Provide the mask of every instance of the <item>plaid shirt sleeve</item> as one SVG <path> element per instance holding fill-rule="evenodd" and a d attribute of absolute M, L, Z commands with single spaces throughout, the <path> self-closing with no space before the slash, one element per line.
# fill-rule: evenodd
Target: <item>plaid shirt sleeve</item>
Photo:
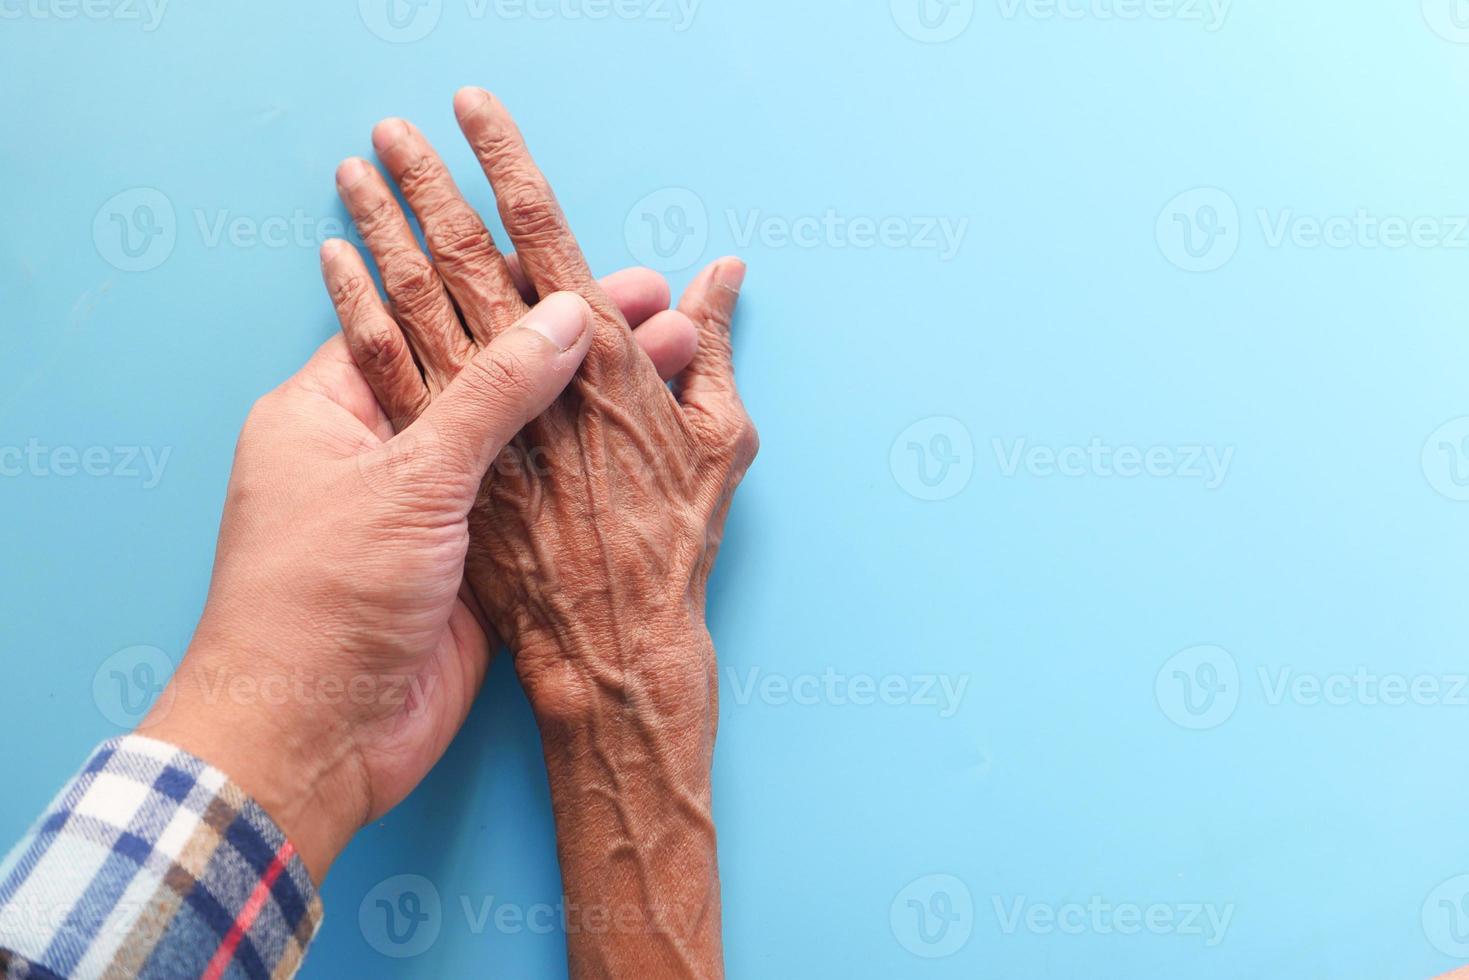
<path fill-rule="evenodd" d="M 219 770 L 168 744 L 135 734 L 104 742 L 0 866 L 0 969 L 6 978 L 289 978 L 295 973 L 322 919 L 321 902 L 300 858 L 270 817 Z"/>

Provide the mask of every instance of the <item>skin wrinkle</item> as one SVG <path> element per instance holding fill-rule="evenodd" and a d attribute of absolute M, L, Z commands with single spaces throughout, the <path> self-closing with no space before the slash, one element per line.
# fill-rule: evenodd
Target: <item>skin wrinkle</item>
<path fill-rule="evenodd" d="M 699 332 L 674 396 L 642 351 L 620 309 L 592 279 L 566 219 L 503 107 L 489 95 L 462 94 L 456 105 L 462 127 L 496 188 L 501 215 L 529 284 L 539 296 L 570 288 L 583 296 L 592 311 L 591 350 L 567 392 L 513 442 L 523 465 L 506 474 L 492 469 L 471 512 L 465 578 L 487 621 L 508 644 L 542 731 L 568 903 L 640 911 L 643 935 L 569 934 L 572 976 L 722 976 L 718 881 L 710 774 L 717 721 L 717 668 L 703 613 L 706 587 L 731 495 L 754 453 L 753 431 L 734 388 L 728 331 L 743 267 L 726 259 L 698 276 L 666 326 Z M 455 375 L 442 338 L 480 333 L 472 328 L 525 307 L 505 259 L 486 237 L 461 235 L 475 220 L 420 132 L 411 127 L 381 154 L 419 215 L 447 217 L 452 226 L 425 235 L 436 259 L 455 316 L 389 318 L 366 278 L 340 307 L 345 335 L 358 338 L 370 327 L 401 329 L 418 362 Z M 394 226 L 392 193 L 373 175 L 343 194 L 351 213 L 367 213 L 380 228 Z M 405 359 L 394 359 L 373 377 L 379 392 L 426 390 L 421 379 L 389 376 Z M 384 277 L 390 290 L 427 290 L 421 274 Z M 410 295 L 405 313 L 423 309 Z"/>

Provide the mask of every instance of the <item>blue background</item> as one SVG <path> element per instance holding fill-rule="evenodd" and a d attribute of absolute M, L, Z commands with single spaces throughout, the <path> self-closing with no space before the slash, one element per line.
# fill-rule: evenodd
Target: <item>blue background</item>
<path fill-rule="evenodd" d="M 313 251 L 340 218 L 331 172 L 386 114 L 412 117 L 440 147 L 487 214 L 492 200 L 452 122 L 451 93 L 469 82 L 494 88 L 516 112 L 598 271 L 649 259 L 638 227 L 685 230 L 676 287 L 703 261 L 736 251 L 752 265 L 737 331 L 739 376 L 765 448 L 738 499 L 710 603 L 723 684 L 716 784 L 728 965 L 732 977 L 1424 977 L 1469 957 L 1457 944 L 1469 857 L 1464 625 L 1469 505 L 1461 501 L 1462 429 L 1435 430 L 1469 413 L 1466 244 L 1454 218 L 1469 212 L 1468 48 L 1445 0 L 1376 4 L 1236 2 L 1214 31 L 1182 0 L 1133 19 L 1105 18 L 1109 0 L 1051 9 L 964 0 L 943 25 L 959 35 L 931 44 L 906 1 L 704 0 L 686 27 L 633 0 L 634 17 L 531 17 L 452 0 L 415 12 L 422 39 L 395 38 L 371 2 L 207 4 L 173 0 L 153 31 L 104 4 L 101 17 L 56 18 L 68 0 L 9 0 L 0 23 L 4 229 L 0 236 L 0 446 L 141 446 L 172 451 L 162 481 L 25 471 L 0 477 L 4 752 L 0 837 L 15 838 L 95 742 L 119 731 L 92 680 L 116 652 L 142 644 L 179 657 L 200 611 L 235 433 L 253 399 L 292 372 L 335 327 Z M 564 974 L 564 937 L 475 923 L 464 911 L 557 902 L 555 846 L 536 731 L 507 659 L 500 658 L 468 727 L 418 793 L 358 838 L 325 885 L 327 920 L 304 976 L 555 976 Z M 799 680 L 826 674 L 966 683 L 958 706 L 740 695 L 751 676 Z M 1229 910 L 1228 930 L 1006 927 L 1013 906 L 1055 910 L 1101 902 Z M 422 875 L 440 898 L 437 936 L 416 957 L 389 957 L 362 901 L 395 875 Z M 1004 464 L 1014 446 L 1089 446 L 1167 448 L 1179 466 L 1127 479 L 1088 463 L 1078 476 Z M 155 268 L 127 272 L 107 202 L 139 188 L 161 193 L 175 220 Z M 1433 221 L 1443 240 L 1383 248 L 1357 226 L 1335 248 L 1273 236 L 1276 224 L 1359 213 Z M 1357 675 L 1437 683 L 1439 695 L 1392 705 L 1356 686 L 1340 705 L 1270 695 L 1278 678 Z M 742 231 L 752 219 L 787 223 L 827 216 L 895 221 L 888 243 L 866 248 L 825 227 L 800 244 Z M 269 245 L 207 233 L 219 219 L 300 219 L 306 230 Z M 1214 489 L 1180 464 L 1188 446 L 1234 452 Z M 922 246 L 927 218 L 967 223 L 957 255 Z"/>

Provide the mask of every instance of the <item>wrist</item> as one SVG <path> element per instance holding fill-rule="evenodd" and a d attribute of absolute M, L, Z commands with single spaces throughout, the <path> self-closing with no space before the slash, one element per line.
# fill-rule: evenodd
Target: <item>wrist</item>
<path fill-rule="evenodd" d="M 712 743 L 717 720 L 717 676 L 713 643 L 700 615 L 681 609 L 653 615 L 610 615 L 586 618 L 567 628 L 538 624 L 517 630 L 512 646 L 516 669 L 545 736 L 572 741 L 631 730 Z"/>
<path fill-rule="evenodd" d="M 638 620 L 639 626 L 619 630 L 581 630 L 573 637 L 544 635 L 516 649 L 517 666 L 541 728 L 568 912 L 567 937 L 573 977 L 637 975 L 705 977 L 722 976 L 716 836 L 712 813 L 711 768 L 717 717 L 717 688 L 713 644 L 701 620 L 688 617 L 660 621 Z"/>
<path fill-rule="evenodd" d="M 320 885 L 333 861 L 365 821 L 371 805 L 367 776 L 345 720 L 320 707 L 297 702 L 286 693 L 276 697 L 263 694 L 269 685 L 255 665 L 247 671 L 230 666 L 230 658 L 205 656 L 192 650 L 153 709 L 138 728 L 139 733 L 175 745 L 220 770 L 269 815 L 297 851 L 315 883 Z"/>

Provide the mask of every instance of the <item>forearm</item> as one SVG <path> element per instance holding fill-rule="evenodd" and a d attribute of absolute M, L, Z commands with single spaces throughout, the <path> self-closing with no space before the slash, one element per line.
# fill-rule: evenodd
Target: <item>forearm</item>
<path fill-rule="evenodd" d="M 569 702 L 564 686 L 553 705 L 543 695 L 537 706 L 551 787 L 565 895 L 568 950 L 572 977 L 719 977 L 723 975 L 716 841 L 711 802 L 710 775 L 717 711 L 712 643 L 701 626 L 643 641 L 622 639 L 618 667 L 600 667 L 601 674 L 571 686 L 580 693 Z M 593 661 L 570 650 L 560 662 L 569 673 Z"/>

